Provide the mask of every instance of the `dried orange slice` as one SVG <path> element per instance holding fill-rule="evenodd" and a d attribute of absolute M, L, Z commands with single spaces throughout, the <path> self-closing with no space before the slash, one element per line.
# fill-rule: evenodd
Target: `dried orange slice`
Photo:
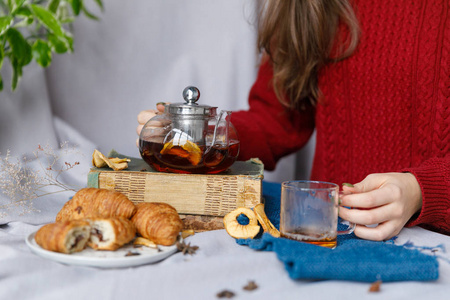
<path fill-rule="evenodd" d="M 93 154 L 93 158 L 92 162 L 95 167 L 102 168 L 107 166 L 116 171 L 122 170 L 128 168 L 128 162 L 130 162 L 130 159 L 124 158 L 109 158 L 104 155 L 99 151 L 95 149 Z"/>
<path fill-rule="evenodd" d="M 253 210 L 254 211 L 259 222 L 263 228 L 264 231 L 269 233 L 273 236 L 276 237 L 280 237 L 280 233 L 276 227 L 272 224 L 265 213 L 264 208 L 264 204 L 260 203 L 255 206 Z"/>
<path fill-rule="evenodd" d="M 243 239 L 254 238 L 258 234 L 260 230 L 260 226 L 258 224 L 257 217 L 253 211 L 249 208 L 244 207 L 240 207 L 226 214 L 223 220 L 225 228 L 228 234 L 233 237 L 239 239 Z M 249 219 L 249 223 L 246 225 L 242 225 L 238 222 L 237 217 L 242 214 L 245 215 Z"/>
<path fill-rule="evenodd" d="M 174 145 L 173 139 L 165 144 L 163 148 L 159 153 L 165 155 L 163 154 L 174 155 L 180 157 L 187 158 L 192 165 L 197 165 L 200 161 L 202 157 L 202 151 L 197 144 L 193 143 L 192 141 L 186 140 L 183 145 Z"/>

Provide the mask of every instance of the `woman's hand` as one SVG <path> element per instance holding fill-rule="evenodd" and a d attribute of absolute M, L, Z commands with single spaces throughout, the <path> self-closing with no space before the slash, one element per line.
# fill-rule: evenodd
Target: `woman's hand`
<path fill-rule="evenodd" d="M 343 190 L 344 194 L 341 198 L 341 206 L 339 210 L 339 216 L 348 221 L 355 223 L 356 227 L 354 233 L 360 238 L 379 241 L 388 239 L 398 234 L 411 217 L 421 209 L 422 205 L 422 198 L 421 189 L 414 175 L 410 173 L 383 173 L 369 175 L 362 181 L 351 187 L 343 185 Z M 377 225 L 369 227 L 364 225 Z M 352 209 L 344 208 L 351 207 Z"/>
<path fill-rule="evenodd" d="M 164 111 L 165 103 L 161 102 L 158 102 L 156 106 L 156 110 L 145 110 L 140 112 L 137 117 L 138 123 L 139 124 L 136 129 L 137 135 L 139 136 L 141 132 L 144 125 L 152 118 L 156 115 L 156 114 L 161 113 Z M 139 146 L 139 138 L 137 138 L 136 143 L 137 146 Z"/>

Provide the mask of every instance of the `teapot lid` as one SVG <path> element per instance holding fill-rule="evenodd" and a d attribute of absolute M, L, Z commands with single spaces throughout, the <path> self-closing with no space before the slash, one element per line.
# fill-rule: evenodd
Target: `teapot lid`
<path fill-rule="evenodd" d="M 200 92 L 198 88 L 193 86 L 187 86 L 183 91 L 183 97 L 186 103 L 175 103 L 166 105 L 165 111 L 171 114 L 180 115 L 196 115 L 211 116 L 215 116 L 217 107 L 213 107 L 206 105 L 200 105 L 196 103 L 200 96 Z"/>

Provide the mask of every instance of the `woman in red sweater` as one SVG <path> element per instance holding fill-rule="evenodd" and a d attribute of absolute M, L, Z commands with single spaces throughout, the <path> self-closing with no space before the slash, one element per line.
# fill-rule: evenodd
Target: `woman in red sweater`
<path fill-rule="evenodd" d="M 347 195 L 342 198 L 342 205 L 353 209 L 340 208 L 340 216 L 357 224 L 355 234 L 363 239 L 384 240 L 396 235 L 405 226 L 421 225 L 426 228 L 450 234 L 450 54 L 449 0 L 421 0 L 413 2 L 406 0 L 364 1 L 332 0 L 270 0 L 261 19 L 258 44 L 264 55 L 256 82 L 250 91 L 248 111 L 239 111 L 232 114 L 232 121 L 238 132 L 241 142 L 240 160 L 259 156 L 268 170 L 273 169 L 280 158 L 302 148 L 316 129 L 316 147 L 311 179 L 339 183 L 352 182 L 354 187 L 342 186 Z"/>

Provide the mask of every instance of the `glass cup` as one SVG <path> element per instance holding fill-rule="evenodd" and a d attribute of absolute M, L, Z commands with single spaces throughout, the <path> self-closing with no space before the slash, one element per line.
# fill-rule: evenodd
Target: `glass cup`
<path fill-rule="evenodd" d="M 335 248 L 337 244 L 337 235 L 352 233 L 356 224 L 341 220 L 338 216 L 339 200 L 340 193 L 338 184 L 318 181 L 287 181 L 282 183 L 281 190 L 280 232 L 282 237 L 309 243 L 330 248 Z M 346 230 L 338 231 L 338 222 L 340 227 L 346 225 Z"/>

